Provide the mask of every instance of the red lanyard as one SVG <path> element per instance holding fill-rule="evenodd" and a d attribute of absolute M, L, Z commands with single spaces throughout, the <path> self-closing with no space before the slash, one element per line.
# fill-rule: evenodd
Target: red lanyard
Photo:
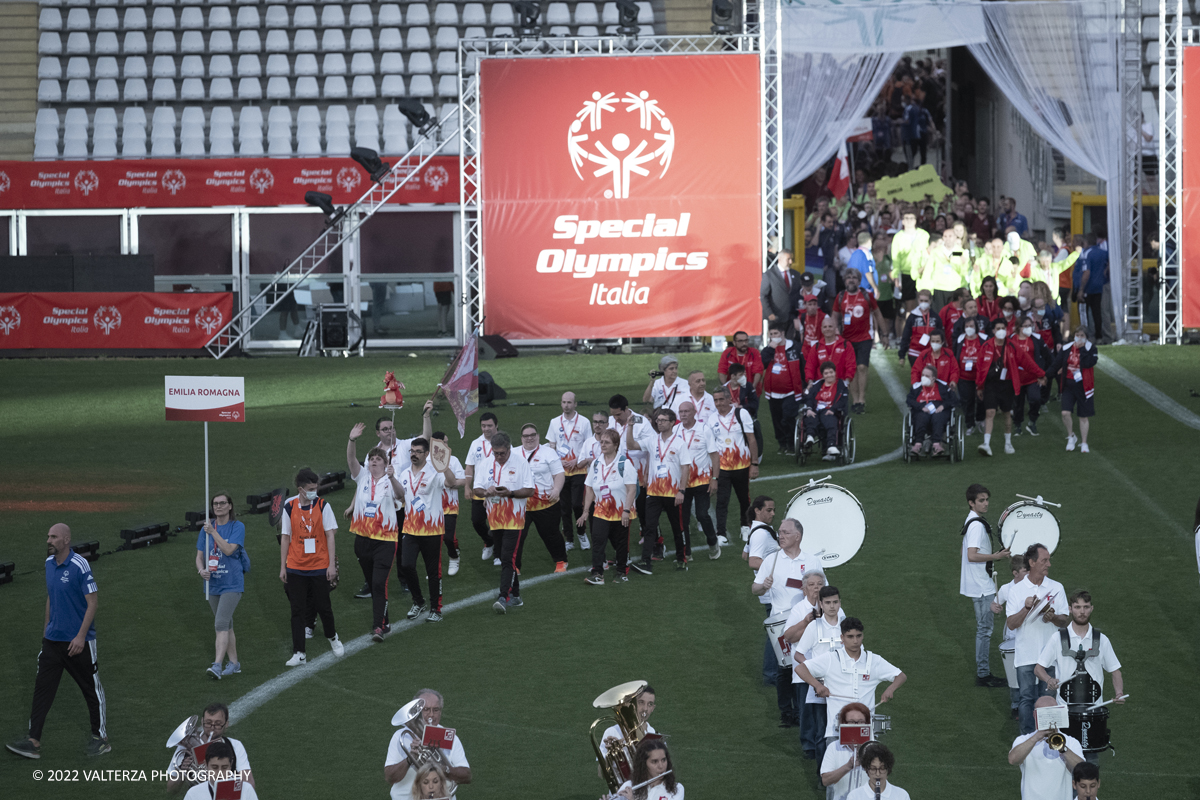
<path fill-rule="evenodd" d="M 603 461 L 601 461 L 600 470 L 602 484 L 607 484 L 608 478 L 611 474 L 612 470 L 619 464 L 618 458 L 614 457 L 612 464 L 605 470 Z"/>
<path fill-rule="evenodd" d="M 661 435 L 656 443 L 656 454 L 658 462 L 662 462 L 663 451 L 662 448 L 662 439 Z M 669 453 L 670 446 L 676 435 L 674 432 L 671 437 L 667 442 L 667 452 Z"/>
<path fill-rule="evenodd" d="M 736 415 L 737 411 L 735 408 L 731 413 L 731 423 L 727 426 L 725 425 L 721 417 L 718 415 L 717 419 L 720 426 L 725 429 L 727 433 L 731 433 L 732 429 L 732 425 L 736 422 Z"/>
<path fill-rule="evenodd" d="M 484 457 L 491 457 L 492 453 L 488 449 L 488 442 L 485 437 L 481 445 Z"/>
<path fill-rule="evenodd" d="M 579 415 L 577 412 L 571 432 L 567 433 L 561 417 L 560 420 L 560 429 L 564 436 L 565 437 L 567 446 L 573 448 L 571 443 L 576 433 L 579 421 Z"/>
<path fill-rule="evenodd" d="M 500 477 L 503 471 L 502 465 L 495 461 L 493 461 L 492 478 L 493 483 L 498 486 L 500 485 Z"/>
<path fill-rule="evenodd" d="M 415 479 L 412 484 L 406 487 L 410 490 L 415 499 L 417 496 L 417 490 L 420 484 L 420 473 L 414 474 L 410 470 L 410 474 L 412 474 L 414 479 Z"/>

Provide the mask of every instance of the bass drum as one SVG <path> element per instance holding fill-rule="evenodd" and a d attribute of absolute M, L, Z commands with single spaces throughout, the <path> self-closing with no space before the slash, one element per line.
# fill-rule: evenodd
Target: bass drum
<path fill-rule="evenodd" d="M 809 553 L 820 553 L 822 567 L 835 567 L 851 559 L 862 547 L 867 527 L 863 508 L 855 496 L 843 487 L 824 483 L 803 487 L 790 501 L 785 517 L 799 521 L 804 531 L 802 550 Z"/>
<path fill-rule="evenodd" d="M 1001 516 L 998 524 L 1002 545 L 1013 554 L 1023 554 L 1032 544 L 1043 544 L 1052 555 L 1060 541 L 1060 530 L 1058 520 L 1048 507 L 1032 501 L 1021 501 L 1008 507 Z"/>
<path fill-rule="evenodd" d="M 1081 713 L 1068 713 L 1069 722 L 1066 732 L 1079 741 L 1085 753 L 1102 751 L 1110 748 L 1110 734 L 1108 728 L 1109 707 L 1104 707 Z"/>

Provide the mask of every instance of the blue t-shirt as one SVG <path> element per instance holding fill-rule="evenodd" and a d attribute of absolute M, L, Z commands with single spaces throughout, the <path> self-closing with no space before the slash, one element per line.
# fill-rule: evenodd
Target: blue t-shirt
<path fill-rule="evenodd" d="M 849 268 L 857 269 L 863 276 L 861 284 L 864 289 L 871 294 L 875 294 L 871 284 L 867 279 L 868 275 L 872 275 L 877 285 L 879 279 L 873 254 L 868 253 L 860 248 L 855 250 L 851 255 L 848 264 Z"/>
<path fill-rule="evenodd" d="M 209 595 L 218 595 L 229 592 L 244 592 L 243 568 L 239 551 L 244 547 L 245 531 L 244 524 L 236 520 L 232 520 L 226 524 L 214 526 L 219 535 L 230 543 L 238 546 L 232 555 L 225 556 L 216 545 L 215 539 L 209 538 L 209 559 L 218 558 L 218 565 L 214 571 L 210 566 Z M 202 531 L 198 534 L 197 551 L 204 551 L 206 534 Z"/>
<path fill-rule="evenodd" d="M 89 564 L 80 554 L 72 552 L 60 566 L 53 555 L 47 558 L 45 564 L 46 583 L 50 604 L 50 618 L 43 637 L 51 641 L 70 642 L 77 636 L 87 610 L 86 595 L 98 592 Z M 87 632 L 86 641 L 93 641 L 95 637 L 94 620 Z"/>
<path fill-rule="evenodd" d="M 1086 269 L 1090 272 L 1087 284 L 1083 289 L 1086 294 L 1091 295 L 1101 293 L 1107 281 L 1108 253 L 1105 249 L 1098 245 L 1089 249 L 1086 255 Z"/>

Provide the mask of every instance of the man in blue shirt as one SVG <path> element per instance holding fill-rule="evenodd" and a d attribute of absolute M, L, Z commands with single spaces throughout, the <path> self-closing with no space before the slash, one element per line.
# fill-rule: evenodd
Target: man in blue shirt
<path fill-rule="evenodd" d="M 1016 211 L 1015 204 L 1015 199 L 1011 197 L 1004 198 L 1005 209 L 1005 213 L 1001 215 L 998 221 L 998 226 L 1001 231 L 1005 231 L 1008 227 L 1012 226 L 1021 237 L 1025 237 L 1029 230 L 1028 222 L 1026 217 Z"/>
<path fill-rule="evenodd" d="M 65 669 L 76 682 L 82 691 L 89 711 L 92 735 L 85 752 L 91 757 L 111 752 L 106 733 L 106 707 L 105 696 L 98 675 L 94 620 L 98 604 L 97 586 L 87 561 L 71 550 L 71 530 L 66 524 L 58 523 L 49 528 L 47 543 L 52 555 L 45 561 L 45 575 L 48 593 L 45 628 L 34 691 L 28 737 L 6 746 L 12 752 L 31 759 L 40 759 L 40 743 L 43 726 Z"/>
<path fill-rule="evenodd" d="M 872 235 L 866 231 L 860 231 L 857 236 L 857 249 L 851 254 L 848 264 L 849 268 L 857 269 L 863 276 L 863 286 L 872 295 L 878 295 L 878 274 L 872 250 Z"/>
<path fill-rule="evenodd" d="M 1102 226 L 1096 226 L 1093 233 L 1089 234 L 1087 238 L 1089 248 L 1080 260 L 1084 262 L 1078 285 L 1079 295 L 1076 301 L 1087 308 L 1089 320 L 1094 330 L 1094 342 L 1099 343 L 1104 339 L 1103 316 L 1103 296 L 1104 288 L 1108 281 L 1108 251 L 1105 245 L 1106 231 Z"/>

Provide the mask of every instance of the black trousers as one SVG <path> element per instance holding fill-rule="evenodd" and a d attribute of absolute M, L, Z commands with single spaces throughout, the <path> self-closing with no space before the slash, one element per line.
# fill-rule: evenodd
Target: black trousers
<path fill-rule="evenodd" d="M 711 547 L 717 542 L 715 529 L 710 512 L 710 497 L 709 488 L 707 484 L 688 488 L 685 493 L 685 499 L 682 509 L 682 524 L 688 539 L 688 555 L 691 556 L 690 533 L 690 527 L 693 503 L 698 524 L 704 533 L 707 544 Z"/>
<path fill-rule="evenodd" d="M 418 552 L 425 562 L 430 600 L 430 609 L 440 613 L 442 605 L 441 582 L 441 558 L 442 536 L 416 536 L 404 533 L 401 540 L 401 554 L 400 563 L 412 595 L 414 604 L 420 606 L 426 604 L 416 569 Z"/>
<path fill-rule="evenodd" d="M 683 505 L 676 505 L 674 497 L 648 496 L 646 505 L 647 525 L 657 529 L 657 524 L 660 514 L 665 514 L 673 535 L 677 561 L 686 561 L 688 545 L 682 523 Z M 644 535 L 642 542 L 642 560 L 648 564 L 651 560 L 657 543 L 653 537 Z"/>
<path fill-rule="evenodd" d="M 783 398 L 768 398 L 774 432 L 778 444 L 781 449 L 789 449 L 793 446 L 796 421 L 799 405 L 794 396 Z"/>
<path fill-rule="evenodd" d="M 910 445 L 923 443 L 925 434 L 931 436 L 932 442 L 941 443 L 946 433 L 950 410 L 944 407 L 943 411 L 930 414 L 922 410 L 912 411 L 912 439 Z"/>
<path fill-rule="evenodd" d="M 611 543 L 615 552 L 615 560 L 618 573 L 624 575 L 628 574 L 629 533 L 629 527 L 622 525 L 620 521 L 610 521 L 592 517 L 592 530 L 591 534 L 592 548 L 592 562 L 591 573 L 599 575 L 603 575 L 607 545 Z"/>
<path fill-rule="evenodd" d="M 354 546 L 355 555 L 358 559 L 365 578 L 371 588 L 372 600 L 372 629 L 379 628 L 388 623 L 388 585 L 392 564 L 395 559 L 397 547 L 397 542 L 373 539 L 356 535 Z"/>
<path fill-rule="evenodd" d="M 524 537 L 523 531 L 518 529 L 490 530 L 490 535 L 496 548 L 496 555 L 501 559 L 501 575 L 499 591 L 499 597 L 504 600 L 520 596 L 519 581 L 519 553 L 521 541 Z"/>
<path fill-rule="evenodd" d="M 445 532 L 443 538 L 450 559 L 457 559 L 461 556 L 456 534 L 458 514 L 454 513 L 444 515 Z"/>
<path fill-rule="evenodd" d="M 401 567 L 401 563 L 399 558 L 395 559 L 396 574 L 401 587 L 401 590 L 407 592 L 408 590 L 405 576 Z M 403 531 L 405 515 L 405 508 L 397 509 L 397 531 Z M 399 555 L 399 537 L 398 535 L 397 548 L 397 555 Z"/>
<path fill-rule="evenodd" d="M 977 384 L 973 381 L 960 380 L 958 383 L 958 396 L 962 405 L 961 408 L 965 425 L 969 427 L 976 423 L 977 404 Z M 982 413 L 982 409 L 978 410 Z"/>
<path fill-rule="evenodd" d="M 330 599 L 329 583 L 325 574 L 317 575 L 300 575 L 288 572 L 286 585 L 291 611 L 291 628 L 293 652 L 305 653 L 305 629 L 309 616 L 313 616 L 315 626 L 315 616 L 320 616 L 325 637 L 332 638 L 336 635 L 335 622 Z"/>
<path fill-rule="evenodd" d="M 1086 295 L 1084 301 L 1088 311 L 1088 315 L 1094 329 L 1093 342 L 1098 344 L 1104 339 L 1103 318 L 1103 297 L 1102 293 Z"/>
<path fill-rule="evenodd" d="M 585 495 L 585 485 L 586 473 L 565 476 L 559 504 L 561 510 L 562 528 L 562 534 L 565 542 L 574 542 L 576 521 L 583 512 L 583 503 Z"/>
<path fill-rule="evenodd" d="M 825 449 L 832 446 L 837 446 L 838 421 L 835 413 L 827 409 L 816 412 L 812 417 L 805 413 L 801 418 L 803 422 L 803 431 L 806 437 L 810 435 L 815 436 Z"/>
<path fill-rule="evenodd" d="M 472 499 L 471 504 L 471 519 L 474 529 L 483 542 L 485 547 L 493 547 L 493 538 L 488 526 L 486 512 L 485 501 L 480 499 Z"/>
<path fill-rule="evenodd" d="M 535 527 L 539 535 L 556 564 L 567 561 L 567 553 L 564 540 L 559 525 L 561 514 L 560 508 L 561 502 L 554 505 L 535 511 L 526 511 L 525 523 L 521 542 L 518 547 L 517 566 L 520 567 L 522 563 L 524 543 L 528 536 L 530 529 Z"/>
<path fill-rule="evenodd" d="M 718 487 L 716 507 L 716 524 L 718 536 L 725 536 L 727 532 L 727 517 L 731 490 L 736 493 L 740 508 L 738 528 L 746 524 L 750 507 L 749 488 L 749 467 L 736 470 L 721 470 L 718 479 Z"/>
<path fill-rule="evenodd" d="M 29 737 L 40 742 L 45 720 L 52 705 L 64 670 L 75 680 L 83 694 L 88 709 L 92 736 L 107 738 L 106 723 L 106 705 L 104 691 L 98 676 L 97 645 L 95 640 L 86 643 L 82 651 L 74 656 L 68 655 L 69 642 L 43 639 L 41 650 L 38 656 L 38 669 L 35 683 L 29 727 Z"/>
<path fill-rule="evenodd" d="M 1032 383 L 1022 387 L 1021 391 L 1014 398 L 1013 421 L 1015 426 L 1021 425 L 1025 418 L 1025 409 L 1027 401 L 1029 408 L 1029 420 L 1035 424 L 1040 415 L 1040 411 L 1044 403 L 1043 387 L 1036 383 Z"/>

